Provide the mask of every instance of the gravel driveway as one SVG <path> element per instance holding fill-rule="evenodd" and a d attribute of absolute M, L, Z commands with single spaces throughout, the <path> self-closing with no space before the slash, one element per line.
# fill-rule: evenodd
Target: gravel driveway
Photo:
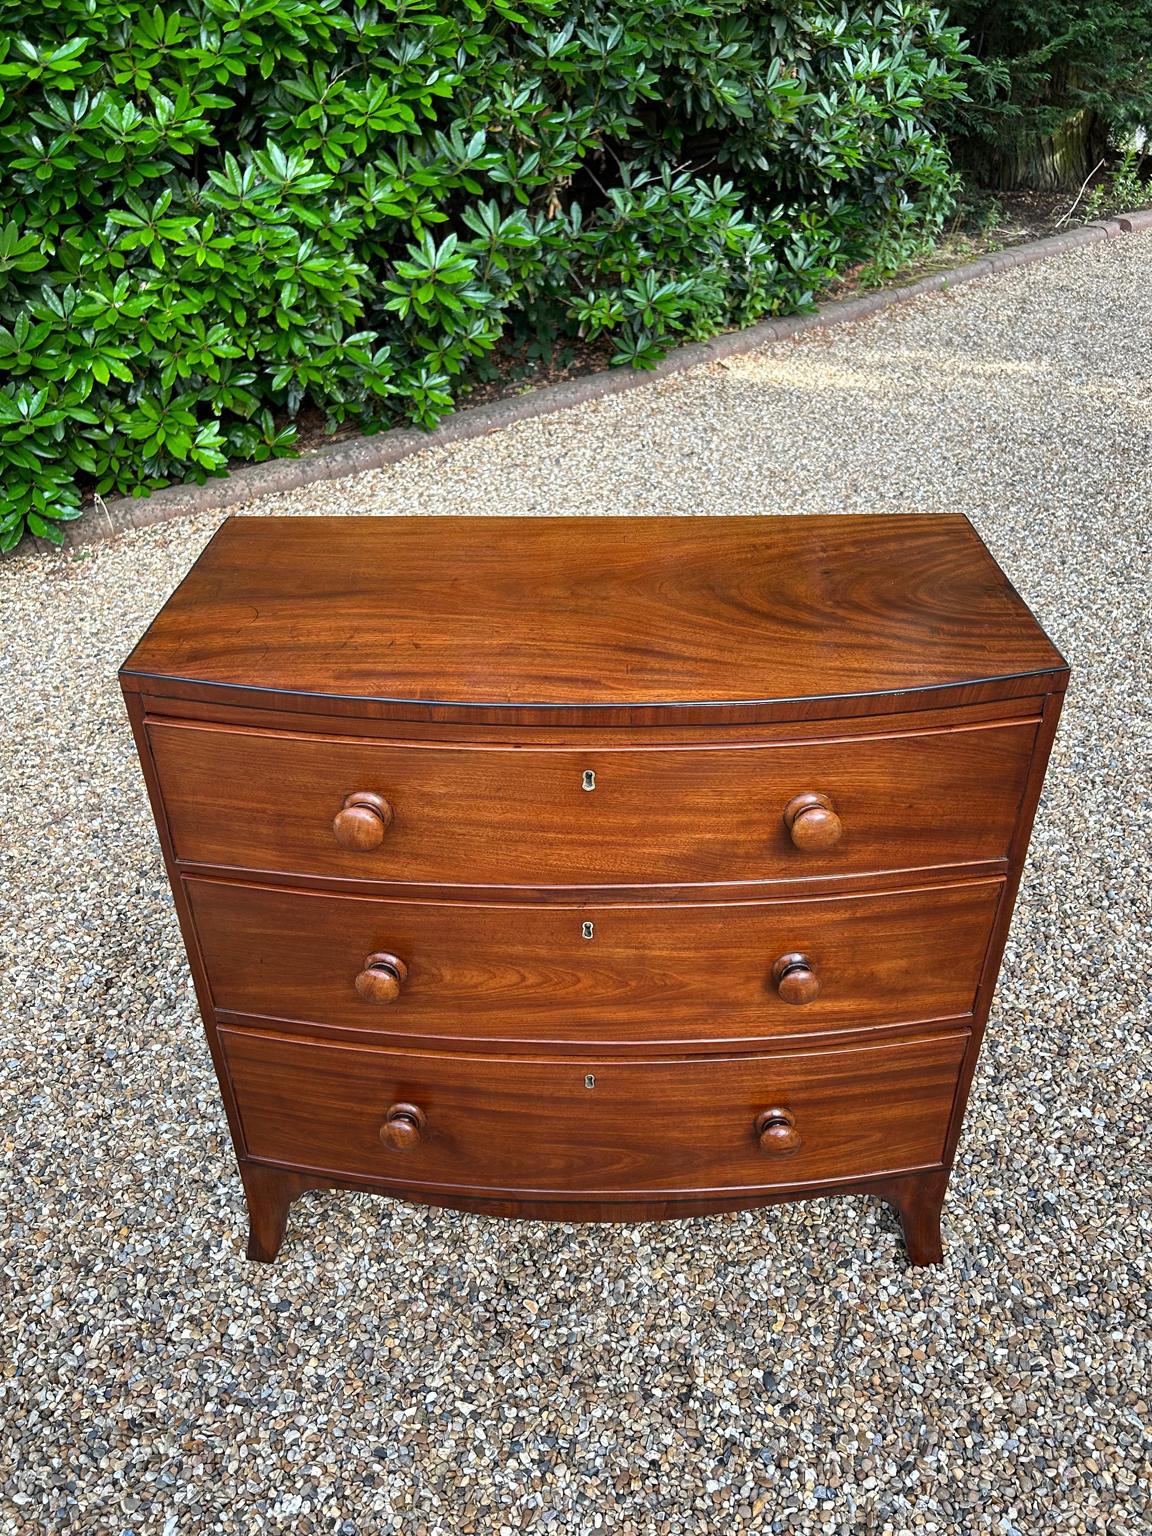
<path fill-rule="evenodd" d="M 22 555 L 1 565 L 5 887 L 0 1218 L 0 1530 L 6 1533 L 314 1532 L 445 1536 L 530 1531 L 668 1536 L 765 1532 L 1147 1536 L 1149 1383 L 1148 781 L 1139 738 L 1150 717 L 1148 579 L 1152 529 L 1152 238 L 1125 237 L 915 303 L 855 327 L 805 338 L 386 469 L 251 506 L 250 512 L 966 511 L 1073 665 L 1073 680 L 945 1215 L 946 1265 L 907 1270 L 890 1213 L 861 1198 L 635 1228 L 499 1223 L 357 1195 L 310 1194 L 294 1207 L 283 1257 L 270 1269 L 243 1261 L 244 1205 L 116 681 L 116 665 L 215 527 L 215 515 L 132 533 L 73 559 Z"/>

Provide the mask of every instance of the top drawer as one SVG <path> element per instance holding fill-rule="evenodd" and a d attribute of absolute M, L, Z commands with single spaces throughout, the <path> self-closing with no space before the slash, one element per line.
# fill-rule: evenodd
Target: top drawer
<path fill-rule="evenodd" d="M 651 747 L 443 746 L 258 731 L 152 719 L 147 726 L 176 857 L 182 861 L 282 874 L 377 881 L 467 885 L 604 886 L 808 879 L 1002 859 L 1006 856 L 1037 730 L 1034 719 L 992 726 L 795 744 Z M 784 811 L 802 796 L 824 796 L 831 807 L 804 811 L 789 830 Z"/>

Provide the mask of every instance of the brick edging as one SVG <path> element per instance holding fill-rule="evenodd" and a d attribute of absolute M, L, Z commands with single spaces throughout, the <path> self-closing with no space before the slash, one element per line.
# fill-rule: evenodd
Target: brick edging
<path fill-rule="evenodd" d="M 197 485 L 171 485 L 142 498 L 120 497 L 89 510 L 82 519 L 66 525 L 65 548 L 77 548 L 109 540 L 124 531 L 202 512 L 242 505 L 255 499 L 296 489 L 322 480 L 342 478 L 399 461 L 415 453 L 472 439 L 514 424 L 634 389 L 693 367 L 737 355 L 814 330 L 857 321 L 910 300 L 1124 234 L 1152 232 L 1152 212 L 1149 208 L 996 252 L 910 284 L 820 305 L 814 313 L 772 319 L 701 342 L 675 347 L 652 370 L 609 369 L 456 413 L 431 432 L 402 428 L 346 440 L 295 459 L 276 459 L 260 465 L 244 465 L 226 476 Z M 46 541 L 35 540 L 46 549 L 55 548 Z"/>

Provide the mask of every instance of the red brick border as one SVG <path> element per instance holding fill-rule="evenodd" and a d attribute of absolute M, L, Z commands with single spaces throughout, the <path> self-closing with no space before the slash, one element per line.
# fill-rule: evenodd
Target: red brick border
<path fill-rule="evenodd" d="M 323 480 L 342 478 L 402 460 L 414 453 L 478 437 L 513 424 L 630 390 L 696 366 L 740 354 L 817 329 L 854 322 L 922 295 L 940 291 L 1125 234 L 1152 232 L 1152 207 L 997 252 L 905 286 L 874 291 L 855 298 L 823 304 L 812 314 L 779 318 L 674 349 L 653 370 L 607 370 L 457 413 L 431 433 L 403 428 L 340 442 L 301 457 L 241 467 L 227 476 L 198 485 L 172 485 L 140 498 L 118 498 L 88 512 L 83 519 L 66 525 L 65 547 L 77 548 L 106 540 L 125 530 L 211 510 L 232 507 Z"/>

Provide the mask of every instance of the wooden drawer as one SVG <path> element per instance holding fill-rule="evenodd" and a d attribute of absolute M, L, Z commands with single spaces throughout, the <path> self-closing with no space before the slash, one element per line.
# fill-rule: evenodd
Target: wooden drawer
<path fill-rule="evenodd" d="M 147 728 L 178 860 L 297 875 L 418 883 L 603 886 L 812 878 L 1005 859 L 1035 738 L 1035 721 L 913 734 L 764 746 L 547 749 L 403 744 L 243 730 L 152 720 Z M 796 847 L 783 818 L 786 805 L 805 792 L 828 795 L 843 829 L 836 845 L 822 850 Z M 393 816 L 386 830 L 371 811 L 357 813 L 370 835 L 379 827 L 380 845 L 355 852 L 339 845 L 332 826 L 347 797 L 363 790 L 384 798 Z"/>
<path fill-rule="evenodd" d="M 225 1028 L 220 1033 L 248 1157 L 286 1165 L 439 1190 L 608 1196 L 650 1191 L 705 1192 L 849 1179 L 940 1164 L 967 1036 L 959 1033 L 875 1047 L 698 1061 L 573 1058 L 458 1057 L 321 1043 Z M 420 1127 L 414 1144 L 395 1148 L 381 1139 L 392 1106 L 407 1106 L 405 1135 Z M 763 1112 L 775 1112 L 762 1148 L 756 1122 Z"/>
<path fill-rule="evenodd" d="M 594 906 L 439 903 L 366 898 L 188 877 L 185 882 L 217 1012 L 261 1016 L 418 1039 L 607 1044 L 741 1040 L 969 1016 L 1003 883 L 993 880 L 861 896 L 734 903 Z M 815 1000 L 800 1004 L 783 1001 L 773 980 L 774 961 L 788 955 L 805 956 L 821 990 Z M 389 954 L 401 960 L 407 972 L 395 1001 L 370 1000 L 357 989 L 391 984 L 385 967 L 358 981 L 374 954 Z M 791 990 L 806 990 L 800 966 L 793 966 Z"/>

